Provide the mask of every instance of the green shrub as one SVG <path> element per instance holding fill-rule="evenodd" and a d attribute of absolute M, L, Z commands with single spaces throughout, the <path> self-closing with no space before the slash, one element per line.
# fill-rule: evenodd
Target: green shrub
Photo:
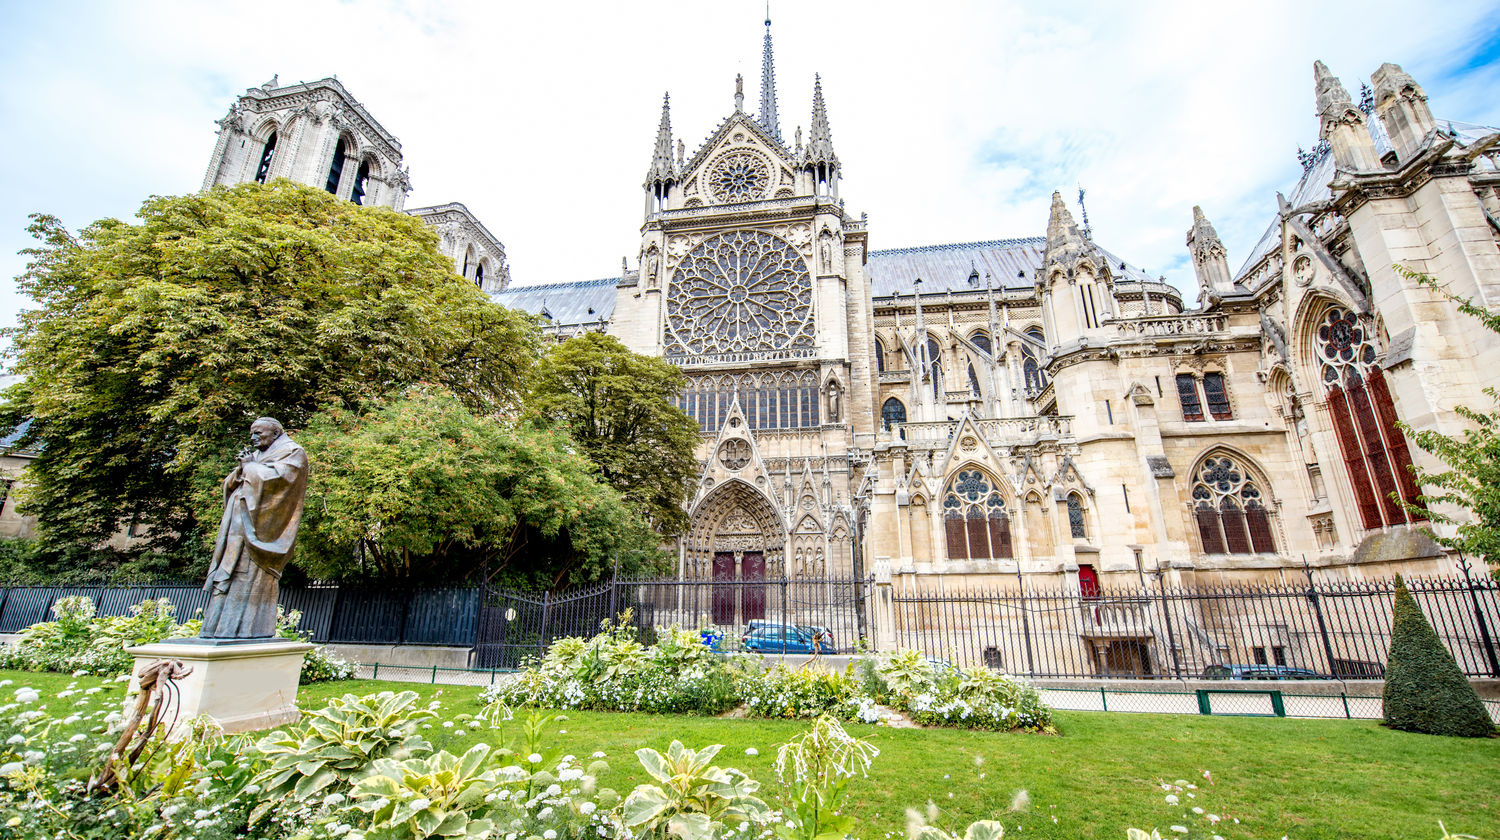
<path fill-rule="evenodd" d="M 1485 738 L 1494 734 L 1495 728 L 1482 701 L 1428 622 L 1402 580 L 1398 575 L 1394 606 L 1394 615 L 1386 678 L 1382 696 L 1384 722 L 1393 729 L 1430 734 Z"/>

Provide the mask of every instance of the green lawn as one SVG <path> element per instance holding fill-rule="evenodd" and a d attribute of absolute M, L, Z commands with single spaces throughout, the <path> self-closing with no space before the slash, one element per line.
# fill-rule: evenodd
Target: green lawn
<path fill-rule="evenodd" d="M 903 833 L 905 808 L 934 802 L 943 812 L 939 822 L 956 827 L 978 818 L 1001 819 L 1009 837 L 1124 839 L 1126 827 L 1158 828 L 1167 836 L 1173 824 L 1205 828 L 1204 818 L 1187 812 L 1195 804 L 1226 818 L 1214 830 L 1226 838 L 1439 838 L 1438 819 L 1451 831 L 1500 840 L 1500 739 L 1464 740 L 1391 732 L 1369 722 L 1058 712 L 1059 736 L 1013 735 L 947 730 L 906 730 L 849 726 L 882 749 L 869 778 L 851 785 L 860 835 L 868 840 Z M 775 746 L 804 728 L 792 722 L 572 712 L 552 726 L 558 746 L 582 758 L 602 750 L 612 768 L 602 781 L 624 793 L 644 779 L 631 752 L 642 746 L 662 748 L 675 737 L 691 747 L 725 743 L 718 763 L 739 766 L 772 789 Z M 441 702 L 446 716 L 476 712 L 478 689 L 363 681 L 306 686 L 300 694 L 304 706 L 347 692 L 412 689 Z M 1158 784 L 1181 779 L 1198 782 L 1197 798 L 1169 807 Z M 0 676 L 50 692 L 73 681 L 66 677 L 0 671 Z M 458 750 L 481 737 L 435 727 L 429 735 L 437 746 Z M 1030 794 L 1029 811 L 1008 810 L 1017 790 Z M 1214 776 L 1211 787 L 1202 776 L 1206 769 Z"/>

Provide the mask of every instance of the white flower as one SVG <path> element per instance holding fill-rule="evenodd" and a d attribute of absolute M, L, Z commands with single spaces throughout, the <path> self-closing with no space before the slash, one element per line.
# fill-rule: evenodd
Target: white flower
<path fill-rule="evenodd" d="M 7 745 L 17 745 L 25 742 L 25 737 L 20 734 L 13 734 L 6 742 Z"/>
<path fill-rule="evenodd" d="M 527 758 L 528 762 L 534 764 L 542 762 L 542 756 L 537 753 L 532 753 Z"/>
<path fill-rule="evenodd" d="M 595 811 L 597 807 L 595 803 L 586 801 L 579 805 L 579 812 L 586 816 L 591 814 Z"/>
<path fill-rule="evenodd" d="M 1204 808 L 1195 806 L 1191 810 L 1195 813 L 1201 815 L 1205 813 Z"/>
<path fill-rule="evenodd" d="M 1187 827 L 1179 825 L 1173 825 L 1169 828 L 1174 832 L 1182 834 L 1187 834 L 1189 830 Z"/>
<path fill-rule="evenodd" d="M 431 799 L 420 797 L 410 801 L 409 806 L 415 811 L 420 811 L 425 809 L 431 805 Z"/>
<path fill-rule="evenodd" d="M 547 806 L 537 813 L 537 818 L 541 820 L 545 820 L 551 817 L 554 810 L 551 806 Z"/>
<path fill-rule="evenodd" d="M 1173 805 L 1177 805 L 1179 802 L 1179 798 L 1174 794 L 1170 794 L 1165 797 L 1166 804 Z"/>
<path fill-rule="evenodd" d="M 750 756 L 758 756 L 759 754 L 758 749 L 754 747 L 750 747 L 745 750 L 745 755 Z"/>
<path fill-rule="evenodd" d="M 23 687 L 15 691 L 15 699 L 21 703 L 28 703 L 35 702 L 40 699 L 40 693 L 35 689 L 28 687 Z"/>
<path fill-rule="evenodd" d="M 340 804 L 345 801 L 345 795 L 338 793 L 334 793 L 329 795 L 322 800 L 323 804 L 329 806 L 335 806 Z"/>
<path fill-rule="evenodd" d="M 550 797 L 558 796 L 563 791 L 559 784 L 551 784 L 545 791 L 544 795 Z"/>
<path fill-rule="evenodd" d="M 602 751 L 595 751 L 592 755 L 593 758 L 598 759 L 602 759 L 606 757 L 606 754 Z"/>
<path fill-rule="evenodd" d="M 83 733 L 79 733 L 74 735 L 69 738 L 69 742 L 74 743 L 83 741 L 87 739 L 87 735 Z"/>
<path fill-rule="evenodd" d="M 543 834 L 543 840 L 554 840 L 557 836 L 557 832 L 552 829 L 546 829 Z"/>
<path fill-rule="evenodd" d="M 23 762 L 13 761 L 0 765 L 0 777 L 8 776 L 15 773 L 19 773 L 24 767 Z"/>

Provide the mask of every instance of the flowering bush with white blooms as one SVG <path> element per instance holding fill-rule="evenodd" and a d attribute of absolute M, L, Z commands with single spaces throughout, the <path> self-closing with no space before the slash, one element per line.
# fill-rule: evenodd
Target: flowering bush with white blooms
<path fill-rule="evenodd" d="M 618 624 L 605 623 L 602 632 L 590 639 L 566 638 L 555 641 L 544 656 L 515 679 L 489 689 L 481 696 L 481 702 L 546 708 L 669 713 L 720 714 L 740 703 L 737 682 L 750 669 L 722 657 L 702 644 L 697 635 L 675 628 L 659 630 L 656 643 L 648 648 L 638 642 L 626 614 Z"/>
<path fill-rule="evenodd" d="M 174 617 L 174 608 L 168 599 L 149 599 L 130 607 L 128 616 L 97 616 L 93 600 L 82 595 L 59 598 L 52 607 L 54 620 L 35 624 L 22 631 L 14 644 L 0 647 L 0 668 L 107 676 L 129 673 L 134 660 L 123 648 L 196 635 L 201 631 L 201 620 L 194 618 L 179 624 Z M 322 646 L 316 646 L 305 655 L 300 683 L 353 679 L 356 667 L 327 652 Z M 278 608 L 277 635 L 306 641 L 310 638 L 296 629 L 302 614 L 298 611 L 283 612 Z"/>
<path fill-rule="evenodd" d="M 1027 682 L 984 669 L 935 668 L 920 651 L 905 651 L 860 663 L 843 672 L 778 665 L 767 671 L 752 657 L 726 658 L 703 646 L 696 635 L 674 628 L 659 629 L 654 646 L 640 645 L 627 619 L 615 624 L 605 623 L 602 632 L 590 639 L 566 638 L 553 642 L 544 656 L 510 680 L 484 690 L 481 703 L 517 707 L 670 713 L 719 714 L 742 704 L 749 717 L 814 718 L 826 713 L 842 720 L 879 724 L 891 718 L 895 708 L 920 724 L 994 730 L 1053 731 L 1051 710 Z"/>

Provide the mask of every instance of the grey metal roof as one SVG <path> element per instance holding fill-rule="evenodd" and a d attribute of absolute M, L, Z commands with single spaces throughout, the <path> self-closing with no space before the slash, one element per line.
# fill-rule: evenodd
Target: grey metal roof
<path fill-rule="evenodd" d="M 32 419 L 28 418 L 0 438 L 0 453 L 9 454 L 35 454 L 35 449 L 31 448 L 12 451 L 20 439 L 28 430 L 32 423 Z"/>
<path fill-rule="evenodd" d="M 1336 173 L 1336 166 L 1332 153 L 1324 153 L 1314 165 L 1306 171 L 1285 197 L 1293 208 L 1333 197 L 1329 185 Z M 1272 220 L 1236 275 L 1236 281 L 1242 280 L 1267 255 L 1280 246 L 1281 220 L 1277 218 Z M 1461 146 L 1467 146 L 1486 135 L 1496 132 L 1496 128 L 1464 122 L 1440 120 L 1437 124 L 1440 131 L 1447 133 Z M 1389 150 L 1389 140 L 1382 130 L 1377 134 L 1372 131 L 1372 138 L 1377 141 L 1377 151 Z M 1493 165 L 1483 158 L 1476 161 L 1481 170 L 1492 169 Z"/>
<path fill-rule="evenodd" d="M 491 296 L 492 300 L 501 305 L 533 314 L 543 314 L 544 309 L 553 324 L 562 325 L 588 324 L 610 319 L 614 309 L 619 278 L 603 278 L 594 280 L 527 285 L 515 284 Z"/>
<path fill-rule="evenodd" d="M 1046 242 L 1045 237 L 1020 238 L 871 251 L 868 255 L 866 270 L 871 279 L 872 296 L 878 297 L 913 293 L 918 276 L 922 279 L 922 293 L 972 290 L 969 279 L 974 269 L 979 271 L 981 288 L 987 271 L 994 280 L 997 288 L 1032 288 L 1035 271 L 1042 266 Z M 1143 269 L 1129 265 L 1107 249 L 1099 247 L 1099 251 L 1109 260 L 1111 271 L 1119 281 L 1136 282 L 1153 280 Z"/>

